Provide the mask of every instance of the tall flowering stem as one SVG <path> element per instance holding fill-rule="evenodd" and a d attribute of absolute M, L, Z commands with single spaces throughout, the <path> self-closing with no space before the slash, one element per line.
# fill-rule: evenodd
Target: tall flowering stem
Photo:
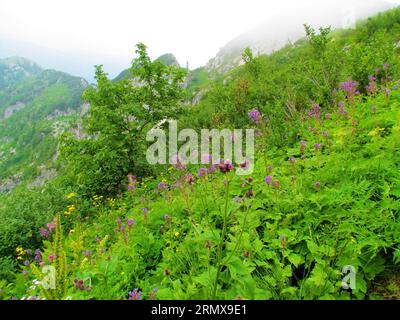
<path fill-rule="evenodd" d="M 224 214 L 223 221 L 223 228 L 218 247 L 217 252 L 217 272 L 213 288 L 212 296 L 212 300 L 215 300 L 217 292 L 218 281 L 221 273 L 222 267 L 222 249 L 225 239 L 227 231 L 228 210 L 229 196 L 230 183 L 228 179 L 226 183 L 225 196 Z"/>
<path fill-rule="evenodd" d="M 354 125 L 356 124 L 355 119 L 355 97 L 358 93 L 357 89 L 358 85 L 358 83 L 351 79 L 350 79 L 345 82 L 341 83 L 339 87 L 343 91 L 346 96 L 351 107 L 351 112 L 352 124 Z"/>

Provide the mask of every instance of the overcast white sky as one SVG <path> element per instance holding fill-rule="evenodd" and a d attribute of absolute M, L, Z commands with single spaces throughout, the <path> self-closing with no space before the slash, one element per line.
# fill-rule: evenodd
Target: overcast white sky
<path fill-rule="evenodd" d="M 134 45 L 140 41 L 145 43 L 149 48 L 150 55 L 154 58 L 164 53 L 173 52 L 183 66 L 188 60 L 191 68 L 203 65 L 216 54 L 219 48 L 236 36 L 264 21 L 268 16 L 289 6 L 294 7 L 312 3 L 321 5 L 325 2 L 344 0 L 199 0 L 37 0 L 0 0 L 0 39 L 29 42 L 34 45 L 61 52 L 81 55 L 87 59 L 91 57 L 94 65 L 100 61 L 117 60 L 127 66 L 133 56 Z"/>

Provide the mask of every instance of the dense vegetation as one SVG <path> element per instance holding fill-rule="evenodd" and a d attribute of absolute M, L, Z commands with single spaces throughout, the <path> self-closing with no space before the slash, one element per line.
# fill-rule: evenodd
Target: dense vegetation
<path fill-rule="evenodd" d="M 67 126 L 72 115 L 81 107 L 81 96 L 87 84 L 84 80 L 64 73 L 52 70 L 44 70 L 32 62 L 21 58 L 8 58 L 0 61 L 0 182 L 4 182 L 8 178 L 15 174 L 21 176 L 20 180 L 28 181 L 37 176 L 37 167 L 42 165 L 56 153 L 59 131 Z M 9 191 L 1 187 L 0 192 Z"/>
<path fill-rule="evenodd" d="M 91 104 L 91 112 L 83 121 L 87 135 L 80 139 L 67 134 L 61 139 L 62 149 L 58 177 L 44 186 L 30 191 L 17 190 L 5 198 L 0 208 L 1 298 L 90 299 L 369 299 L 400 297 L 398 266 L 400 259 L 399 239 L 400 191 L 400 70 L 399 59 L 400 9 L 395 9 L 362 22 L 353 30 L 332 31 L 322 27 L 318 32 L 306 26 L 306 38 L 269 56 L 254 57 L 250 49 L 243 53 L 244 64 L 219 79 L 209 81 L 206 73 L 201 68 L 191 80 L 203 94 L 200 104 L 191 106 L 183 100 L 193 88 L 184 89 L 184 70 L 149 59 L 145 47 L 138 44 L 137 56 L 129 70 L 131 76 L 117 81 L 110 81 L 101 68 L 97 68 L 97 84 L 86 91 L 83 98 Z M 145 161 L 144 132 L 167 118 L 178 119 L 180 128 L 253 128 L 257 130 L 255 171 L 249 176 L 238 176 L 228 162 L 218 165 L 182 165 L 149 167 Z M 342 268 L 351 265 L 356 273 L 356 286 L 351 290 L 342 289 Z M 44 276 L 42 266 L 54 266 L 56 289 L 45 290 L 39 282 Z"/>

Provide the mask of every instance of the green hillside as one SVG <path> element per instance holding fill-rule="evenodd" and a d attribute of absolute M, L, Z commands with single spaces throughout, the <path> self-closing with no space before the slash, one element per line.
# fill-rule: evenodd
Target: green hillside
<path fill-rule="evenodd" d="M 20 182 L 34 179 L 38 174 L 38 166 L 46 164 L 55 155 L 58 142 L 57 128 L 65 126 L 69 118 L 79 110 L 82 104 L 81 96 L 88 83 L 83 79 L 53 70 L 44 70 L 34 63 L 23 58 L 16 57 L 0 60 L 0 181 L 1 187 L 0 192 L 6 192 Z"/>
<path fill-rule="evenodd" d="M 68 132 L 59 137 L 60 153 L 58 177 L 31 191 L 20 189 L 0 199 L 0 299 L 110 299 L 114 300 L 235 299 L 307 299 L 400 299 L 400 229 L 399 225 L 400 207 L 400 9 L 394 9 L 359 23 L 355 29 L 339 30 L 305 28 L 305 38 L 268 56 L 256 56 L 248 49 L 243 52 L 243 65 L 211 82 L 203 69 L 196 70 L 197 77 L 187 89 L 183 84 L 188 80 L 185 70 L 151 60 L 143 44 L 139 44 L 127 78 L 109 80 L 100 66 L 96 70 L 96 84 L 85 91 L 82 99 L 91 105 L 90 113 L 83 117 L 84 136 L 79 138 Z M 237 175 L 235 169 L 247 165 L 222 159 L 218 164 L 194 165 L 180 163 L 150 166 L 146 158 L 146 133 L 156 126 L 167 129 L 164 119 L 178 119 L 179 128 L 254 129 L 256 133 L 254 171 L 248 176 Z M 42 92 L 38 101 L 55 101 L 71 92 L 54 84 Z M 43 266 L 54 266 L 56 289 L 46 290 L 38 281 L 45 277 Z M 201 96 L 197 104 L 188 104 L 187 97 L 193 97 L 200 92 Z M 26 124 L 36 116 L 26 112 Z M 40 102 L 30 104 L 39 113 Z M 343 280 L 346 275 L 352 280 L 344 286 Z M 25 107 L 18 111 L 23 118 Z"/>

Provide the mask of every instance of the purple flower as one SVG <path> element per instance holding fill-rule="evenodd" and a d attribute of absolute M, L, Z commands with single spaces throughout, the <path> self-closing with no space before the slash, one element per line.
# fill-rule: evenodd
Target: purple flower
<path fill-rule="evenodd" d="M 51 261 L 53 261 L 55 257 L 54 254 L 52 254 L 48 256 L 48 260 Z"/>
<path fill-rule="evenodd" d="M 35 255 L 41 255 L 41 251 L 38 249 L 35 250 Z"/>
<path fill-rule="evenodd" d="M 134 219 L 127 219 L 127 222 L 128 228 L 131 228 L 134 224 L 135 223 Z"/>
<path fill-rule="evenodd" d="M 301 140 L 303 141 L 300 141 L 300 146 L 304 148 L 308 147 L 307 146 L 307 142 L 305 140 Z"/>
<path fill-rule="evenodd" d="M 29 266 L 30 264 L 28 260 L 26 260 L 22 263 L 26 266 Z"/>
<path fill-rule="evenodd" d="M 27 256 L 31 256 L 32 252 L 32 250 L 31 249 L 27 249 L 26 252 L 26 253 Z"/>
<path fill-rule="evenodd" d="M 207 171 L 208 174 L 211 174 L 216 172 L 216 168 L 213 166 L 212 166 L 208 168 Z"/>
<path fill-rule="evenodd" d="M 314 185 L 315 188 L 319 190 L 321 187 L 321 182 L 317 181 Z"/>
<path fill-rule="evenodd" d="M 56 222 L 53 218 L 53 221 L 49 223 L 46 224 L 46 225 L 50 232 L 54 229 L 55 229 L 55 224 Z"/>
<path fill-rule="evenodd" d="M 177 154 L 172 156 L 171 157 L 171 162 L 175 169 L 176 168 L 178 170 L 185 170 L 187 167 L 183 159 Z"/>
<path fill-rule="evenodd" d="M 259 124 L 262 118 L 261 113 L 255 108 L 251 110 L 248 114 L 250 119 L 254 122 L 258 124 L 258 122 Z"/>
<path fill-rule="evenodd" d="M 49 231 L 44 228 L 40 228 L 39 231 L 40 235 L 43 237 L 47 238 L 49 235 L 50 234 Z"/>
<path fill-rule="evenodd" d="M 315 116 L 319 116 L 319 114 L 320 106 L 318 104 L 314 103 L 313 102 L 312 109 L 313 113 Z"/>
<path fill-rule="evenodd" d="M 157 292 L 158 292 L 158 289 L 156 288 L 154 288 L 150 294 L 149 297 L 150 300 L 154 300 Z"/>
<path fill-rule="evenodd" d="M 315 142 L 314 147 L 316 150 L 320 150 L 321 146 L 321 144 L 320 143 L 316 143 Z"/>
<path fill-rule="evenodd" d="M 177 181 L 173 184 L 171 186 L 173 189 L 181 187 L 182 184 L 180 180 Z"/>
<path fill-rule="evenodd" d="M 166 183 L 162 181 L 162 183 L 161 181 L 158 185 L 158 189 L 160 190 L 162 190 L 166 189 Z"/>
<path fill-rule="evenodd" d="M 272 176 L 266 176 L 264 180 L 266 184 L 271 185 L 272 183 Z"/>
<path fill-rule="evenodd" d="M 331 118 L 331 114 L 330 113 L 326 113 L 325 115 L 325 119 L 328 120 L 332 119 Z"/>
<path fill-rule="evenodd" d="M 341 101 L 338 103 L 338 107 L 340 108 L 344 108 L 345 104 L 343 101 Z"/>
<path fill-rule="evenodd" d="M 245 160 L 244 162 L 239 164 L 239 167 L 245 170 L 248 170 L 250 166 L 250 162 L 249 160 Z"/>
<path fill-rule="evenodd" d="M 267 169 L 270 173 L 271 172 L 273 171 L 273 166 L 268 166 Z"/>
<path fill-rule="evenodd" d="M 234 168 L 230 160 L 226 160 L 225 162 L 220 162 L 218 165 L 218 169 L 223 173 L 227 173 L 233 170 Z"/>
<path fill-rule="evenodd" d="M 290 162 L 293 164 L 297 161 L 296 160 L 294 157 L 289 157 L 288 160 Z"/>
<path fill-rule="evenodd" d="M 200 168 L 197 174 L 199 178 L 200 177 L 201 178 L 207 175 L 207 169 L 205 168 Z"/>
<path fill-rule="evenodd" d="M 87 257 L 92 255 L 92 251 L 91 250 L 88 250 L 84 251 L 84 256 L 86 256 Z"/>
<path fill-rule="evenodd" d="M 116 222 L 119 226 L 121 223 L 121 219 L 119 217 L 116 219 Z"/>
<path fill-rule="evenodd" d="M 327 131 L 323 131 L 323 133 L 322 133 L 324 138 L 326 138 L 326 140 L 329 136 L 329 132 Z"/>
<path fill-rule="evenodd" d="M 167 224 L 170 225 L 171 225 L 171 216 L 167 214 L 164 216 L 164 217 Z"/>
<path fill-rule="evenodd" d="M 339 88 L 345 93 L 347 97 L 353 97 L 356 93 L 358 85 L 358 83 L 351 79 L 350 79 L 345 82 L 340 83 Z"/>
<path fill-rule="evenodd" d="M 194 178 L 193 174 L 189 173 L 185 175 L 185 182 L 189 184 L 193 184 L 194 180 Z"/>
<path fill-rule="evenodd" d="M 129 296 L 128 300 L 140 300 L 142 299 L 141 295 L 142 297 L 142 292 L 138 290 L 140 289 L 135 288 L 133 292 L 129 292 L 128 294 Z"/>

